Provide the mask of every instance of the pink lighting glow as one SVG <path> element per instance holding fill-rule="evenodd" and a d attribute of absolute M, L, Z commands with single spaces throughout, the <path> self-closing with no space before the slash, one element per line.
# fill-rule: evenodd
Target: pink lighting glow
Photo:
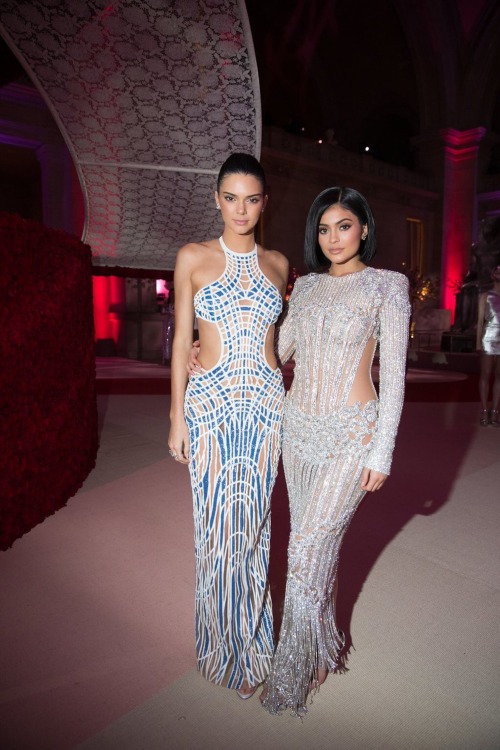
<path fill-rule="evenodd" d="M 471 246 L 475 228 L 477 211 L 476 200 L 477 160 L 479 144 L 485 133 L 485 128 L 476 128 L 468 131 L 444 130 L 441 134 L 445 143 L 444 191 L 442 261 L 441 307 L 451 311 L 452 324 L 454 319 L 456 285 L 463 277 L 468 269 Z"/>
<path fill-rule="evenodd" d="M 93 276 L 94 313 L 95 340 L 112 338 L 112 331 L 109 318 L 110 296 L 110 281 L 109 277 Z"/>

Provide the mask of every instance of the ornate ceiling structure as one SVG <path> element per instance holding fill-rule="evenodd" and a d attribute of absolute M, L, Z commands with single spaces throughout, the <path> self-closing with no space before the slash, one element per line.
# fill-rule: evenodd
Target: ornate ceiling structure
<path fill-rule="evenodd" d="M 164 269 L 173 268 L 177 249 L 188 241 L 207 239 L 220 231 L 220 219 L 214 209 L 211 197 L 220 163 L 234 150 L 258 154 L 260 146 L 260 102 L 257 71 L 244 0 L 87 0 L 34 0 L 24 3 L 17 0 L 2 0 L 0 32 L 44 97 L 62 133 L 75 162 L 85 199 L 86 219 L 83 240 L 92 246 L 95 264 Z"/>

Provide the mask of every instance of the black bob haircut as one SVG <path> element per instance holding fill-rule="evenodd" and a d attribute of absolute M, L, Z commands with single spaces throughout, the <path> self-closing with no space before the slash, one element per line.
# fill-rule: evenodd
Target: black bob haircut
<path fill-rule="evenodd" d="M 217 180 L 217 192 L 220 192 L 220 186 L 223 180 L 228 176 L 234 174 L 241 174 L 254 176 L 259 181 L 262 186 L 264 194 L 266 193 L 266 179 L 264 169 L 258 160 L 250 154 L 237 152 L 230 155 L 223 164 L 220 169 Z"/>
<path fill-rule="evenodd" d="M 322 271 L 330 265 L 328 260 L 322 252 L 318 242 L 318 231 L 321 218 L 325 211 L 333 205 L 338 204 L 355 215 L 362 226 L 367 225 L 367 238 L 360 241 L 360 260 L 364 263 L 369 263 L 376 253 L 376 244 L 375 221 L 369 205 L 363 195 L 353 188 L 345 187 L 332 187 L 323 191 L 316 197 L 311 206 L 306 221 L 304 252 L 304 261 L 309 271 Z"/>

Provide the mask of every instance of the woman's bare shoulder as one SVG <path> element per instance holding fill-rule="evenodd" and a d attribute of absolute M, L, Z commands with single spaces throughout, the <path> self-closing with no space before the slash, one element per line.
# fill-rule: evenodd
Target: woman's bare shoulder
<path fill-rule="evenodd" d="M 271 249 L 267 249 L 262 247 L 261 249 L 267 260 L 281 270 L 288 272 L 289 262 L 285 255 L 280 252 L 276 250 Z"/>
<path fill-rule="evenodd" d="M 200 242 L 189 242 L 184 245 L 179 249 L 178 253 L 189 254 L 195 254 L 206 253 L 207 251 L 220 249 L 218 240 L 214 239 Z"/>
<path fill-rule="evenodd" d="M 183 262 L 197 262 L 218 251 L 219 247 L 218 240 L 208 240 L 201 242 L 191 242 L 186 244 L 180 248 L 177 254 L 177 260 Z"/>

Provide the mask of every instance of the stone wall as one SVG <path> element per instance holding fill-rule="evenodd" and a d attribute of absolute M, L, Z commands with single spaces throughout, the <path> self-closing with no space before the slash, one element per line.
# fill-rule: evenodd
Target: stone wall
<path fill-rule="evenodd" d="M 264 128 L 261 158 L 268 178 L 270 201 L 264 217 L 262 235 L 265 246 L 279 250 L 288 256 L 292 265 L 303 271 L 303 240 L 306 217 L 311 202 L 319 192 L 329 186 L 348 185 L 356 188 L 366 196 L 373 210 L 377 224 L 378 250 L 374 265 L 401 271 L 404 264 L 410 266 L 407 219 L 411 218 L 423 221 L 426 251 L 425 272 L 440 271 L 441 227 L 440 223 L 441 197 L 432 187 L 431 178 L 412 171 L 379 162 L 369 156 L 350 153 L 338 146 L 314 141 L 287 133 L 277 128 Z"/>

